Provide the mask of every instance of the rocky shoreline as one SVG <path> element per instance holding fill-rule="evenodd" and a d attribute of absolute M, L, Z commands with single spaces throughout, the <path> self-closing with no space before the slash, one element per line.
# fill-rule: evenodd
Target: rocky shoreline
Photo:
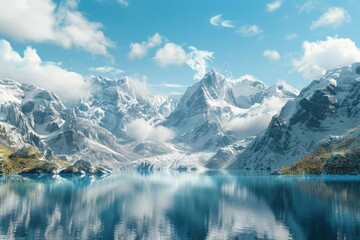
<path fill-rule="evenodd" d="M 0 146 L 0 174 L 22 174 L 20 175 L 34 174 L 41 175 L 39 174 L 62 175 L 96 175 L 100 176 L 104 175 L 108 175 L 112 173 L 110 169 L 102 166 L 95 166 L 90 162 L 83 159 L 78 160 L 72 164 L 69 162 L 58 159 L 57 158 L 47 159 L 41 154 L 37 148 L 30 145 L 27 145 L 19 150 L 13 153 L 4 147 Z"/>

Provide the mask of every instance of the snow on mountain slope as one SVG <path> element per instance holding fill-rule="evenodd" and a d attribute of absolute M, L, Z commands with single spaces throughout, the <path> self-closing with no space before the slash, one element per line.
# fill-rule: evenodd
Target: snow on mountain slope
<path fill-rule="evenodd" d="M 231 145 L 222 148 L 217 151 L 206 163 L 205 167 L 209 169 L 223 169 L 227 167 L 229 165 L 235 160 L 235 156 L 240 153 L 246 148 L 249 143 L 255 139 L 255 136 L 251 137 L 249 137 L 243 140 L 238 141 Z"/>
<path fill-rule="evenodd" d="M 216 71 L 212 70 L 199 82 L 188 88 L 174 111 L 162 124 L 175 130 L 177 134 L 177 141 L 188 145 L 196 150 L 210 149 L 215 150 L 221 147 L 227 146 L 239 139 L 243 139 L 256 134 L 265 128 L 273 115 L 277 113 L 286 102 L 296 96 L 297 91 L 284 83 L 269 87 L 259 81 L 245 79 L 237 81 L 228 80 Z M 261 121 L 266 123 L 262 124 L 255 123 L 252 128 L 253 121 Z"/>
<path fill-rule="evenodd" d="M 16 81 L 5 79 L 0 79 L 0 119 L 2 126 L 8 126 L 3 129 L 9 134 L 8 138 L 20 139 L 24 142 L 30 143 L 36 146 L 41 150 L 51 155 L 49 147 L 59 145 L 57 140 L 61 140 L 63 137 L 67 138 L 74 136 L 68 132 L 65 137 L 64 134 L 67 130 L 66 119 L 69 115 L 69 110 L 65 107 L 57 96 L 51 92 L 36 87 L 31 85 L 17 83 Z M 67 144 L 67 154 L 71 151 L 78 150 Z M 8 131 L 15 126 L 16 130 Z M 8 146 L 12 148 L 16 146 Z"/>
<path fill-rule="evenodd" d="M 53 93 L 30 85 L 22 84 L 6 79 L 0 79 L 0 143 L 12 149 L 20 148 L 25 142 L 36 146 L 50 158 L 53 154 L 63 159 L 74 160 L 85 158 L 96 164 L 102 164 L 112 167 L 139 166 L 154 161 L 150 165 L 155 168 L 181 168 L 190 166 L 200 169 L 217 150 L 254 134 L 263 129 L 258 127 L 251 131 L 243 130 L 249 128 L 249 122 L 260 118 L 266 122 L 281 108 L 284 103 L 296 95 L 296 91 L 282 83 L 269 88 L 261 82 L 252 80 L 230 81 L 215 71 L 211 71 L 199 82 L 190 87 L 182 97 L 164 97 L 152 94 L 139 87 L 129 77 L 113 80 L 95 75 L 88 79 L 91 91 L 87 97 L 83 97 L 79 103 L 67 106 Z M 135 138 L 126 127 L 139 120 L 145 121 L 148 128 L 143 131 L 151 131 L 149 138 Z M 176 139 L 162 138 L 164 126 L 172 128 L 177 134 Z"/>
<path fill-rule="evenodd" d="M 354 63 L 353 65 L 328 71 L 323 77 L 318 80 L 313 81 L 309 86 L 302 90 L 298 97 L 293 100 L 288 102 L 282 109 L 279 115 L 274 116 L 264 134 L 251 143 L 243 152 L 236 156 L 236 161 L 228 167 L 231 169 L 275 169 L 288 166 L 295 162 L 314 149 L 319 143 L 323 139 L 330 135 L 337 135 L 342 134 L 345 130 L 359 125 L 360 121 L 360 63 Z"/>
<path fill-rule="evenodd" d="M 156 123 L 162 120 L 171 109 L 173 109 L 176 102 L 157 95 L 144 94 L 137 92 L 136 88 L 132 85 L 132 80 L 126 77 L 121 79 L 113 80 L 98 76 L 92 76 L 90 80 L 93 91 L 90 97 L 82 100 L 82 102 L 76 110 L 78 116 L 88 120 L 108 130 L 116 137 L 125 139 L 128 137 L 125 128 L 126 124 L 137 119 L 144 119 L 152 123 Z"/>

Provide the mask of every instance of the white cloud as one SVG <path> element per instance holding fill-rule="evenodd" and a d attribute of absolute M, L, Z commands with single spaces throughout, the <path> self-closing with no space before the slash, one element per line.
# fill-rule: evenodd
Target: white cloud
<path fill-rule="evenodd" d="M 303 44 L 303 55 L 301 59 L 297 59 L 293 60 L 293 66 L 298 72 L 302 74 L 305 79 L 313 79 L 321 77 L 328 70 L 344 66 L 360 61 L 360 51 L 352 40 L 348 38 L 337 38 L 327 37 L 327 39 L 323 41 L 319 41 L 313 42 L 305 41 Z"/>
<path fill-rule="evenodd" d="M 144 41 L 140 43 L 131 43 L 130 46 L 130 51 L 128 55 L 130 59 L 140 59 L 146 56 L 149 50 L 150 49 L 161 45 L 163 38 L 160 34 L 156 33 L 153 36 L 149 37 L 147 41 Z"/>
<path fill-rule="evenodd" d="M 215 26 L 223 27 L 228 28 L 235 28 L 234 21 L 230 20 L 225 20 L 222 18 L 222 14 L 214 16 L 210 19 L 210 23 Z"/>
<path fill-rule="evenodd" d="M 150 93 L 147 82 L 147 76 L 145 75 L 137 74 L 137 73 L 130 76 L 126 78 L 129 80 L 130 87 L 135 90 L 136 95 L 140 96 L 149 95 Z"/>
<path fill-rule="evenodd" d="M 181 65 L 186 62 L 187 56 L 187 55 L 184 49 L 180 46 L 174 43 L 167 43 L 164 47 L 160 48 L 156 53 L 154 57 L 154 60 L 159 66 L 164 67 L 171 65 Z"/>
<path fill-rule="evenodd" d="M 239 33 L 243 35 L 244 36 L 249 37 L 257 35 L 263 32 L 263 31 L 259 26 L 255 25 L 244 25 L 240 27 L 237 31 Z"/>
<path fill-rule="evenodd" d="M 264 57 L 268 58 L 268 59 L 276 61 L 280 59 L 281 57 L 278 51 L 274 50 L 268 50 L 270 49 L 266 50 L 263 53 Z"/>
<path fill-rule="evenodd" d="M 255 104 L 249 109 L 249 113 L 244 116 L 233 119 L 227 122 L 225 120 L 224 124 L 228 129 L 233 131 L 243 137 L 252 136 L 257 134 L 266 128 L 274 115 L 277 114 L 284 104 L 283 100 L 277 97 L 271 97 L 266 99 L 260 104 Z"/>
<path fill-rule="evenodd" d="M 137 119 L 132 122 L 126 125 L 125 128 L 128 134 L 132 137 L 139 141 L 152 140 L 150 141 L 161 142 L 165 142 L 174 138 L 175 137 L 175 133 L 170 129 L 163 126 L 155 126 L 150 124 L 150 123 L 143 119 Z"/>
<path fill-rule="evenodd" d="M 59 66 L 48 62 L 43 62 L 35 49 L 31 47 L 27 47 L 22 56 L 12 48 L 9 42 L 2 39 L 0 42 L 0 77 L 12 79 L 22 83 L 33 84 L 37 86 L 54 92 L 65 101 L 74 101 L 85 95 L 89 92 L 89 87 L 85 82 L 82 76 L 74 72 L 67 71 Z"/>
<path fill-rule="evenodd" d="M 119 3 L 123 6 L 125 7 L 129 5 L 129 2 L 126 0 L 118 0 L 118 4 Z"/>
<path fill-rule="evenodd" d="M 214 53 L 209 51 L 199 50 L 193 46 L 189 46 L 189 51 L 187 54 L 182 47 L 174 43 L 168 43 L 163 47 L 158 50 L 155 55 L 154 60 L 159 66 L 164 67 L 172 65 L 180 65 L 187 64 L 191 69 L 195 71 L 194 79 L 198 80 L 202 78 L 205 74 L 208 66 L 207 62 L 213 59 Z"/>
<path fill-rule="evenodd" d="M 287 41 L 291 41 L 296 39 L 297 37 L 298 39 L 298 34 L 296 33 L 291 33 L 287 35 L 286 34 L 285 38 Z"/>
<path fill-rule="evenodd" d="M 89 70 L 93 72 L 96 72 L 100 74 L 106 74 L 117 75 L 123 73 L 124 73 L 124 71 L 120 69 L 109 66 L 102 66 L 100 67 L 90 67 Z"/>
<path fill-rule="evenodd" d="M 0 33 L 16 39 L 20 41 L 49 42 L 59 45 L 65 48 L 75 47 L 82 49 L 93 54 L 108 55 L 108 48 L 113 47 L 113 43 L 105 37 L 104 33 L 101 31 L 102 25 L 97 22 L 91 22 L 86 19 L 84 15 L 77 10 L 77 1 L 70 1 L 62 2 L 58 5 L 51 0 L 11 0 L 13 1 L 0 0 L 0 5 L 5 7 L 0 8 Z"/>
<path fill-rule="evenodd" d="M 344 22 L 348 22 L 350 21 L 350 17 L 348 13 L 345 9 L 337 7 L 331 7 L 317 20 L 311 23 L 311 29 L 314 29 L 322 27 L 331 27 L 335 28 L 341 26 Z"/>
<path fill-rule="evenodd" d="M 280 8 L 282 4 L 282 0 L 277 0 L 271 3 L 269 3 L 266 5 L 268 13 L 269 12 L 273 12 L 279 8 Z"/>
<path fill-rule="evenodd" d="M 191 69 L 195 71 L 194 78 L 195 79 L 199 80 L 205 76 L 208 65 L 207 64 L 208 61 L 213 59 L 214 52 L 199 50 L 196 48 L 192 46 L 189 47 L 190 52 L 188 53 L 186 62 L 185 62 Z"/>

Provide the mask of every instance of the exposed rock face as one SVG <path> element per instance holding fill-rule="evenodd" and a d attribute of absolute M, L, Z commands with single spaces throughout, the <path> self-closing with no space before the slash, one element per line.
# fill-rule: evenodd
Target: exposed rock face
<path fill-rule="evenodd" d="M 162 124 L 173 129 L 177 132 L 177 141 L 186 144 L 196 150 L 217 150 L 222 147 L 226 147 L 240 139 L 244 139 L 254 135 L 263 130 L 266 126 L 257 126 L 257 131 L 247 132 L 246 129 L 239 131 L 236 122 L 242 120 L 241 124 L 246 124 L 246 122 L 255 121 L 252 117 L 257 116 L 261 118 L 270 120 L 273 114 L 277 113 L 280 109 L 289 99 L 293 99 L 298 93 L 297 90 L 280 83 L 270 87 L 259 81 L 246 79 L 237 81 L 232 81 L 213 70 L 207 73 L 201 81 L 188 88 L 174 111 Z"/>
<path fill-rule="evenodd" d="M 53 175 L 58 173 L 60 168 L 61 168 L 58 163 L 52 162 L 46 162 L 46 163 L 38 167 L 23 170 L 20 174 L 51 174 Z"/>
<path fill-rule="evenodd" d="M 70 174 L 83 175 L 85 174 L 90 175 L 100 175 L 109 174 L 112 172 L 111 171 L 103 167 L 94 167 L 89 161 L 83 160 L 78 160 L 72 165 L 59 172 L 60 175 Z"/>
<path fill-rule="evenodd" d="M 338 136 L 331 135 L 322 140 L 314 150 L 289 167 L 278 169 L 277 172 L 281 174 L 293 175 L 302 174 L 331 174 L 335 175 L 354 174 L 360 174 L 360 127 L 355 127 Z"/>
<path fill-rule="evenodd" d="M 321 141 L 329 135 L 342 135 L 347 129 L 360 125 L 360 75 L 356 72 L 360 65 L 358 62 L 350 66 L 336 69 L 327 72 L 321 79 L 313 81 L 309 86 L 302 90 L 298 97 L 293 100 L 288 102 L 282 109 L 279 115 L 273 118 L 266 131 L 246 148 L 244 152 L 240 153 L 233 164 L 228 167 L 231 169 L 250 169 L 273 170 L 289 166 L 297 161 L 315 149 Z"/>
<path fill-rule="evenodd" d="M 346 175 L 359 175 L 360 173 L 360 152 L 351 152 L 353 153 L 349 153 L 339 154 L 341 153 L 334 154 L 324 163 L 323 168 L 323 173 L 325 174 Z"/>
<path fill-rule="evenodd" d="M 216 152 L 216 154 L 209 159 L 206 164 L 205 167 L 209 169 L 223 169 L 230 165 L 233 162 L 236 155 L 244 150 L 249 143 L 255 139 L 255 137 L 249 137 L 249 138 L 242 140 L 231 145 L 220 149 Z"/>
<path fill-rule="evenodd" d="M 41 154 L 37 148 L 29 145 L 27 145 L 22 148 L 14 153 L 12 153 L 9 157 L 10 159 L 19 158 L 25 158 L 38 159 L 42 158 Z"/>

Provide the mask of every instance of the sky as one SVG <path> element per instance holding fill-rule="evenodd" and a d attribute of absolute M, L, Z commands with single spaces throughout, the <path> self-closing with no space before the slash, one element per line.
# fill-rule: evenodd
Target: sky
<path fill-rule="evenodd" d="M 186 0 L 18 0 L 0 0 L 0 77 L 12 78 L 20 82 L 30 83 L 53 91 L 70 102 L 89 91 L 84 79 L 91 74 L 117 78 L 128 76 L 135 81 L 146 83 L 151 91 L 162 94 L 170 94 L 183 93 L 187 87 L 200 80 L 206 72 L 213 68 L 227 77 L 237 79 L 246 77 L 260 80 L 269 85 L 284 81 L 297 88 L 301 89 L 330 69 L 343 66 L 360 60 L 360 33 L 359 29 L 360 15 L 360 3 L 354 0 Z"/>

